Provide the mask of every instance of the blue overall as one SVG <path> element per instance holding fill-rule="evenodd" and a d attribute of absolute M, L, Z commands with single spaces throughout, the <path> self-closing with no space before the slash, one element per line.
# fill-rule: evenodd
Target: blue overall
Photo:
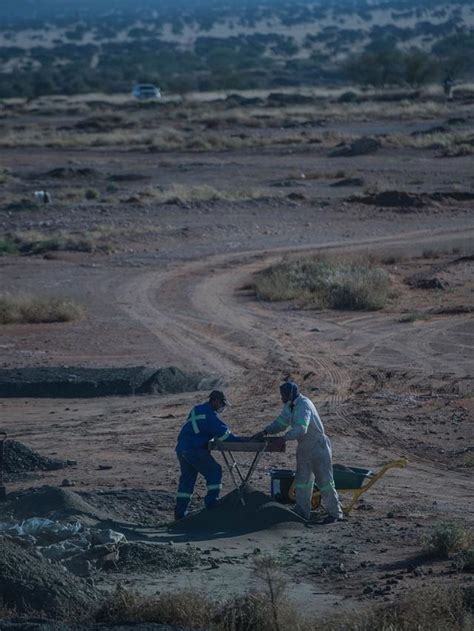
<path fill-rule="evenodd" d="M 189 414 L 186 422 L 179 433 L 176 450 L 181 471 L 176 498 L 175 513 L 175 518 L 181 518 L 186 515 L 188 506 L 191 499 L 198 474 L 200 474 L 205 478 L 207 486 L 207 493 L 204 500 L 207 508 L 211 508 L 217 502 L 222 486 L 222 468 L 211 455 L 208 449 L 208 444 L 211 439 L 238 442 L 242 440 L 232 434 L 230 430 L 208 402 L 194 407 Z"/>

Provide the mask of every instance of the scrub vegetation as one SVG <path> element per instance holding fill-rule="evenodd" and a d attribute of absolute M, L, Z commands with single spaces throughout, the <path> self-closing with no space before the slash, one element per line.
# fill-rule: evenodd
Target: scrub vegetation
<path fill-rule="evenodd" d="M 371 265 L 369 261 L 359 260 L 354 261 L 319 257 L 307 257 L 282 262 L 255 274 L 255 290 L 258 297 L 269 301 L 294 300 L 302 305 L 322 309 L 359 310 L 377 310 L 382 308 L 388 303 L 390 284 L 388 275 L 382 268 Z"/>
<path fill-rule="evenodd" d="M 25 293 L 19 294 L 13 294 L 5 293 L 0 295 L 0 324 L 13 324 L 67 322 L 75 320 L 81 317 L 84 313 L 83 307 L 72 300 L 59 298 L 53 298 L 31 295 Z"/>
<path fill-rule="evenodd" d="M 104 240 L 104 236 L 99 232 L 89 231 L 74 234 L 65 232 L 53 233 L 49 235 L 38 231 L 29 231 L 11 234 L 0 240 L 0 255 L 7 254 L 35 255 L 58 251 L 68 251 L 91 252 L 99 250 L 102 251 L 109 251 L 110 247 Z"/>
<path fill-rule="evenodd" d="M 338 0 L 328 3 L 321 0 L 300 0 L 292 2 L 256 1 L 219 3 L 214 0 L 178 2 L 141 2 L 137 5 L 109 1 L 81 3 L 80 13 L 57 0 L 42 0 L 40 8 L 33 9 L 23 1 L 3 0 L 0 12 L 5 32 L 0 60 L 0 97 L 33 97 L 46 94 L 68 94 L 92 92 L 129 92 L 134 81 L 155 82 L 164 90 L 182 93 L 197 90 L 268 88 L 350 80 L 366 85 L 408 85 L 416 87 L 449 75 L 457 78 L 472 69 L 473 36 L 469 29 L 470 8 L 467 0 L 446 1 L 418 0 L 415 7 L 404 0 L 391 0 L 389 8 L 384 0 L 349 2 Z"/>
<path fill-rule="evenodd" d="M 435 526 L 430 534 L 426 536 L 424 541 L 426 550 L 429 555 L 438 558 L 448 558 L 450 553 L 462 551 L 468 548 L 473 542 L 473 535 L 460 525 L 452 522 L 443 522 Z"/>
<path fill-rule="evenodd" d="M 191 629 L 207 629 L 211 631 L 282 631 L 290 628 L 296 631 L 410 631 L 414 629 L 421 631 L 467 631 L 473 623 L 473 594 L 468 590 L 464 591 L 457 587 L 433 587 L 416 590 L 404 599 L 379 607 L 371 607 L 360 613 L 338 614 L 332 617 L 315 617 L 305 618 L 288 604 L 285 593 L 271 579 L 266 589 L 230 598 L 223 603 L 215 603 L 204 594 L 184 592 L 147 597 L 119 589 L 106 601 L 97 614 L 96 621 L 115 624 L 128 623 L 149 623 L 172 624 Z"/>

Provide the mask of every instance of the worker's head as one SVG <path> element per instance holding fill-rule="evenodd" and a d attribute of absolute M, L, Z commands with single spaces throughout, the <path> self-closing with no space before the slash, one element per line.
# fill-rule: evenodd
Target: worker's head
<path fill-rule="evenodd" d="M 280 387 L 280 393 L 282 402 L 285 404 L 289 402 L 291 403 L 297 398 L 299 394 L 299 390 L 297 384 L 293 382 L 289 381 L 283 383 Z"/>
<path fill-rule="evenodd" d="M 215 411 L 221 411 L 229 404 L 225 395 L 223 391 L 215 390 L 210 393 L 209 399 L 209 403 Z"/>

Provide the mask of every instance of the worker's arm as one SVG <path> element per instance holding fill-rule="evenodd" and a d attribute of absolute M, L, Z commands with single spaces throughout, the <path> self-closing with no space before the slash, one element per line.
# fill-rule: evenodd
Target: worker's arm
<path fill-rule="evenodd" d="M 285 440 L 289 441 L 298 439 L 307 433 L 308 428 L 311 418 L 311 409 L 304 405 L 297 405 L 295 411 L 294 416 L 294 420 L 291 429 L 284 436 Z"/>
<path fill-rule="evenodd" d="M 219 416 L 215 413 L 212 417 L 211 422 L 211 429 L 214 440 L 221 442 L 242 442 L 248 439 L 244 438 L 241 438 L 233 434 L 230 429 Z"/>
<path fill-rule="evenodd" d="M 290 420 L 291 416 L 291 411 L 288 404 L 285 404 L 279 416 L 270 424 L 263 430 L 264 434 L 276 434 L 281 432 L 287 429 L 291 424 Z"/>

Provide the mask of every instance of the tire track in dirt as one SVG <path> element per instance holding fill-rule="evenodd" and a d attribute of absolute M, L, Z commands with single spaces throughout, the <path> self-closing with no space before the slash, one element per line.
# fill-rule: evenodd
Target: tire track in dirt
<path fill-rule="evenodd" d="M 214 256 L 198 261 L 191 261 L 164 271 L 156 271 L 143 274 L 119 289 L 119 301 L 131 317 L 139 321 L 154 335 L 163 351 L 163 360 L 188 370 L 194 370 L 221 377 L 226 380 L 257 373 L 260 378 L 311 370 L 318 374 L 324 374 L 331 384 L 331 394 L 322 399 L 335 406 L 348 397 L 351 381 L 350 370 L 341 368 L 336 358 L 326 357 L 319 353 L 309 354 L 299 340 L 298 314 L 275 312 L 242 295 L 238 290 L 250 281 L 253 273 L 275 262 L 286 252 L 311 252 L 343 249 L 356 251 L 362 248 L 402 244 L 406 246 L 426 243 L 434 238 L 432 234 L 417 232 L 394 238 L 385 237 L 342 243 L 316 244 L 312 246 L 280 248 L 262 253 L 251 252 Z M 366 342 L 372 347 L 363 354 L 382 363 L 390 356 L 392 364 L 396 348 L 401 365 L 426 353 L 428 348 L 417 349 L 417 337 L 395 329 L 389 315 L 364 315 L 340 320 L 339 325 L 347 332 L 348 327 L 358 326 L 350 332 L 345 354 L 354 352 Z M 443 235 L 449 240 L 466 231 L 452 231 Z M 324 347 L 334 354 L 334 347 L 326 341 Z M 439 234 L 434 237 L 440 241 L 444 236 Z"/>

